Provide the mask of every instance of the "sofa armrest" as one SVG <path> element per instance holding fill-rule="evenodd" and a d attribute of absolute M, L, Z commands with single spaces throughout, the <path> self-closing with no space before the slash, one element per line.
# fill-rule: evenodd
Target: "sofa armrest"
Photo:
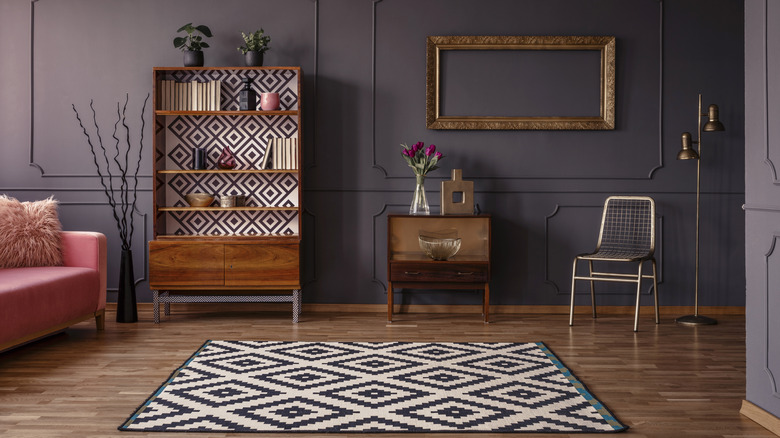
<path fill-rule="evenodd" d="M 63 231 L 61 234 L 61 242 L 63 254 L 63 261 L 65 266 L 90 268 L 98 271 L 100 282 L 100 293 L 98 310 L 105 307 L 107 284 L 107 240 L 105 235 L 97 232 L 75 231 Z"/>

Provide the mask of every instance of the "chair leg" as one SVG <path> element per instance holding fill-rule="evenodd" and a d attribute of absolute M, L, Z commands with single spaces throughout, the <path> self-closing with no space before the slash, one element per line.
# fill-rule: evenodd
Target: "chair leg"
<path fill-rule="evenodd" d="M 595 300 L 595 282 L 592 280 L 590 280 L 590 289 L 592 308 L 592 316 L 594 319 L 597 317 Z M 588 263 L 589 269 L 589 275 L 592 279 L 593 275 L 593 261 L 589 259 Z"/>
<path fill-rule="evenodd" d="M 572 326 L 573 324 L 574 300 L 575 294 L 575 280 L 577 263 L 578 259 L 575 257 L 573 264 L 572 277 L 571 289 L 570 306 L 570 312 L 569 325 Z"/>
<path fill-rule="evenodd" d="M 636 298 L 635 315 L 634 328 L 634 332 L 638 332 L 638 320 L 640 308 L 640 295 L 641 291 L 642 269 L 642 262 L 640 262 L 638 267 L 637 282 Z"/>
<path fill-rule="evenodd" d="M 658 324 L 660 323 L 659 306 L 658 292 L 657 285 L 657 268 L 655 259 L 651 259 L 653 272 L 653 290 L 654 294 L 655 316 L 655 323 Z"/>

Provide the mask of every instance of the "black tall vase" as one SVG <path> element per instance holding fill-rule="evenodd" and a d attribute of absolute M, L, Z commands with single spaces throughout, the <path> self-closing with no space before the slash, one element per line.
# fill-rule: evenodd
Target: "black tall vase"
<path fill-rule="evenodd" d="M 116 321 L 120 323 L 128 323 L 137 322 L 137 315 L 136 296 L 132 257 L 132 250 L 123 250 L 121 252 L 119 281 L 117 307 Z"/>

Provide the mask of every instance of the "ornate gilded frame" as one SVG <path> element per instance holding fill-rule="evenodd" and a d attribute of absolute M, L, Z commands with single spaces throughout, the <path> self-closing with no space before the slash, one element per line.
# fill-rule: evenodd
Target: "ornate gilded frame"
<path fill-rule="evenodd" d="M 428 36 L 427 41 L 426 117 L 426 124 L 429 129 L 477 130 L 615 130 L 615 36 Z M 600 114 L 596 116 L 555 117 L 541 116 L 506 117 L 490 116 L 445 116 L 440 114 L 440 84 L 441 72 L 440 55 L 442 50 L 595 50 L 600 52 Z"/>

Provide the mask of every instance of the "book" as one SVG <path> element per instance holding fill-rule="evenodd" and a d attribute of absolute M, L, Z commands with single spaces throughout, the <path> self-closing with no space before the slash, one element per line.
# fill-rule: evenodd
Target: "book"
<path fill-rule="evenodd" d="M 268 138 L 267 139 L 267 144 L 263 158 L 260 167 L 260 169 L 264 169 L 268 168 L 269 163 L 269 159 L 272 154 L 273 144 L 274 139 L 270 137 Z"/>

